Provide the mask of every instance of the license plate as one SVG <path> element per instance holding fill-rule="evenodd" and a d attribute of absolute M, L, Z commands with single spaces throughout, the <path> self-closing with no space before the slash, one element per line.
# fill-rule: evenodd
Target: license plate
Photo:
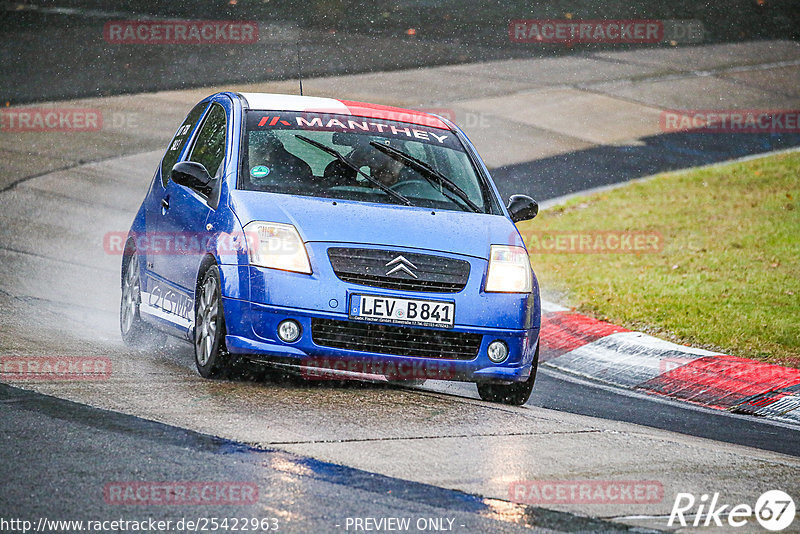
<path fill-rule="evenodd" d="M 355 294 L 351 296 L 349 310 L 349 317 L 356 320 L 425 326 L 445 328 L 452 328 L 454 323 L 454 316 L 455 304 L 451 302 L 435 301 L 389 297 L 372 295 Z"/>

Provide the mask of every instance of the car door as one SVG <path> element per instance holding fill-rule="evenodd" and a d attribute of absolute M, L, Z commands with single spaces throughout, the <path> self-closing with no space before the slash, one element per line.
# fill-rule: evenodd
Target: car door
<path fill-rule="evenodd" d="M 184 315 L 172 312 L 177 310 L 172 304 L 172 297 L 179 294 L 172 291 L 170 283 L 160 277 L 156 272 L 156 263 L 163 270 L 163 255 L 168 253 L 170 238 L 165 228 L 167 221 L 164 205 L 168 200 L 167 188 L 170 180 L 171 169 L 183 156 L 210 103 L 205 101 L 196 105 L 188 114 L 177 130 L 163 157 L 151 190 L 145 202 L 145 219 L 146 237 L 139 240 L 139 255 L 143 258 L 142 295 L 141 310 L 145 319 L 162 327 L 185 329 L 189 322 Z"/>
<path fill-rule="evenodd" d="M 185 333 L 190 333 L 193 322 L 194 294 L 197 273 L 205 251 L 205 240 L 209 234 L 206 228 L 207 221 L 212 210 L 204 193 L 176 183 L 171 179 L 167 179 L 160 202 L 156 235 L 160 240 L 161 253 L 152 254 L 152 289 L 156 296 L 154 305 L 159 309 L 159 315 Z M 211 103 L 195 134 L 191 138 L 189 148 L 184 151 L 177 161 L 192 161 L 204 165 L 211 176 L 218 180 L 224 173 L 223 165 L 227 136 L 227 113 L 219 103 Z"/>

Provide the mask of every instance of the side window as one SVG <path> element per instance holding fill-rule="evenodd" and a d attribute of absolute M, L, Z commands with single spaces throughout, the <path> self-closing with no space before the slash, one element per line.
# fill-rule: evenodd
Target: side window
<path fill-rule="evenodd" d="M 218 104 L 213 104 L 197 136 L 189 161 L 202 164 L 213 178 L 215 177 L 225 156 L 226 134 L 226 114 L 224 108 Z"/>
<path fill-rule="evenodd" d="M 438 161 L 441 165 L 438 169 L 452 180 L 457 186 L 465 191 L 470 199 L 479 207 L 484 207 L 484 199 L 479 184 L 476 180 L 472 179 L 468 170 L 473 168 L 467 153 L 450 149 L 442 149 L 445 156 Z"/>
<path fill-rule="evenodd" d="M 172 168 L 175 164 L 184 146 L 188 140 L 193 127 L 202 115 L 208 104 L 202 102 L 193 108 L 177 131 L 170 144 L 162 160 L 161 167 L 161 173 L 162 185 L 166 188 Z"/>

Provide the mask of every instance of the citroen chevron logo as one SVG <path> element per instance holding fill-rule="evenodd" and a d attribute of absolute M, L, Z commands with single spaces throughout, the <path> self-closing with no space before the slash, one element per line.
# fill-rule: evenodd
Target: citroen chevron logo
<path fill-rule="evenodd" d="M 400 255 L 395 258 L 389 262 L 385 264 L 386 267 L 395 266 L 385 273 L 388 276 L 400 271 L 404 272 L 416 279 L 418 276 L 409 268 L 417 269 L 417 267 L 410 261 L 401 255 Z"/>

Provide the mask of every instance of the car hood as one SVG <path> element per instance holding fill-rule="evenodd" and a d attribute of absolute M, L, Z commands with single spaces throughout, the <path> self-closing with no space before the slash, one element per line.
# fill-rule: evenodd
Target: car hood
<path fill-rule="evenodd" d="M 487 259 L 490 244 L 522 245 L 521 239 L 513 223 L 504 216 L 381 204 L 238 190 L 231 194 L 231 205 L 243 226 L 255 220 L 293 224 L 305 242 L 328 242 L 394 246 L 462 254 Z"/>

